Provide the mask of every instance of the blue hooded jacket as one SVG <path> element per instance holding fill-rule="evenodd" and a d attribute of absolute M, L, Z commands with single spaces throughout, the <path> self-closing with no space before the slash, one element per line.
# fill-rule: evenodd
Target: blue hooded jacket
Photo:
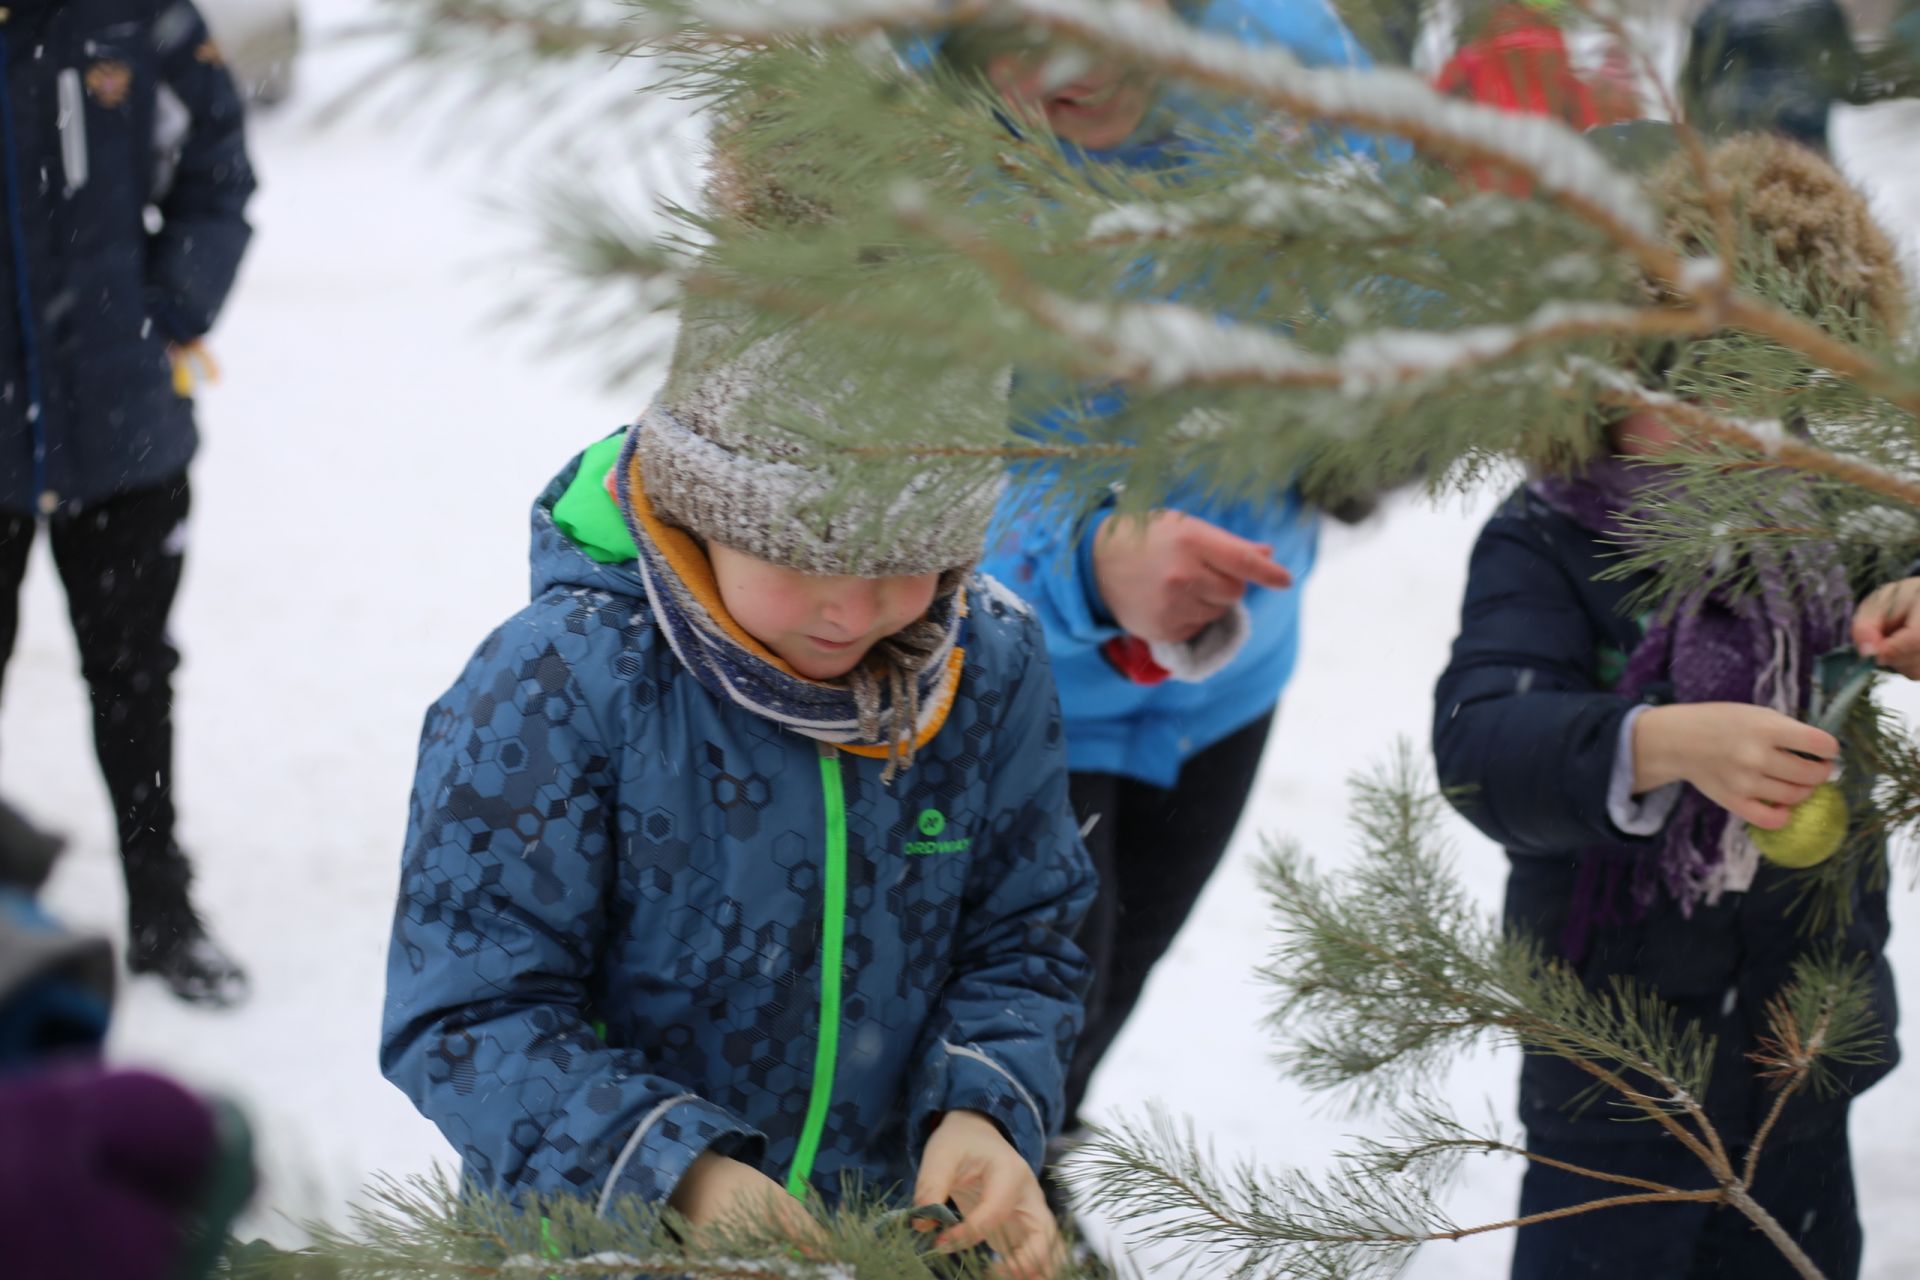
<path fill-rule="evenodd" d="M 461 1152 L 469 1179 L 495 1189 L 662 1201 L 705 1149 L 750 1162 L 791 1189 L 836 1198 L 848 1177 L 870 1194 L 907 1194 L 931 1123 L 951 1108 L 985 1112 L 1036 1170 L 1061 1116 L 1064 1067 L 1080 1025 L 1085 959 L 1070 940 L 1093 893 L 1093 875 L 1069 811 L 1061 724 L 1036 621 L 1007 593 L 975 580 L 959 692 L 942 728 L 890 785 L 880 783 L 882 762 L 837 752 L 713 697 L 680 663 L 652 619 L 635 562 L 590 555 L 556 526 L 553 508 L 584 466 L 577 458 L 546 490 L 533 509 L 534 600 L 481 644 L 462 677 L 426 714 L 389 963 L 381 1066 Z M 589 451 L 585 475 L 603 475 L 611 453 Z"/>
<path fill-rule="evenodd" d="M 1165 506 L 1202 518 L 1244 538 L 1271 545 L 1275 560 L 1292 572 L 1295 586 L 1282 592 L 1250 587 L 1246 600 L 1253 627 L 1246 645 L 1226 667 L 1200 683 L 1136 684 L 1108 661 L 1101 648 L 1122 633 L 1100 601 L 1093 573 L 1092 546 L 1104 516 L 1079 525 L 1045 497 L 1052 473 L 1035 467 L 1018 474 L 1006 500 L 983 567 L 1030 601 L 1042 620 L 1066 719 L 1070 767 L 1077 772 L 1112 773 L 1171 787 L 1187 759 L 1270 711 L 1290 676 L 1298 653 L 1300 592 L 1315 560 L 1319 516 L 1292 489 L 1264 501 L 1222 504 L 1197 482 L 1170 494 Z M 1214 0 L 1180 9 L 1197 29 L 1254 44 L 1286 47 L 1305 65 L 1367 67 L 1371 60 L 1323 0 Z M 1034 434 L 1074 433 L 1086 418 L 1117 415 L 1127 403 L 1123 391 L 1109 389 L 1087 394 L 1078 409 L 1061 409 L 1033 424 Z M 1185 142 L 1161 137 L 1133 141 L 1089 159 L 1142 168 L 1178 168 Z M 1246 122 L 1173 88 L 1160 108 L 1176 117 L 1215 129 Z M 1395 159 L 1406 155 L 1405 145 L 1347 134 L 1328 143 L 1359 154 Z"/>
<path fill-rule="evenodd" d="M 196 340 L 214 326 L 251 235 L 243 212 L 256 184 L 245 149 L 241 100 L 200 15 L 187 0 L 15 0 L 0 15 L 0 187 L 4 187 L 7 248 L 0 255 L 0 384 L 0 511 L 46 513 L 165 483 L 185 470 L 197 446 L 192 402 L 175 391 L 168 345 Z"/>

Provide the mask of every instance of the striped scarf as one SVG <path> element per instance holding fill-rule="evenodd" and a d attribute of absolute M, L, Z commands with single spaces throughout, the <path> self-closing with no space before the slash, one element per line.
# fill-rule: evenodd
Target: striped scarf
<path fill-rule="evenodd" d="M 937 732 L 954 700 L 965 655 L 961 643 L 967 610 L 964 585 L 971 568 L 954 568 L 941 576 L 932 605 L 920 619 L 877 643 L 860 665 L 839 680 L 819 681 L 802 676 L 743 630 L 724 608 L 706 555 L 690 533 L 660 521 L 647 497 L 635 451 L 636 433 L 630 433 L 608 481 L 639 552 L 638 563 L 654 619 L 682 664 L 711 695 L 807 737 L 887 762 L 881 781 L 890 781 Z"/>

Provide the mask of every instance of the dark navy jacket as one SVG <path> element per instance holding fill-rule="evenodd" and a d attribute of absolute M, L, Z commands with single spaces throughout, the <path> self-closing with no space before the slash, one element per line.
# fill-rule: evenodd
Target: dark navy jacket
<path fill-rule="evenodd" d="M 1712 0 L 1694 19 L 1680 80 L 1688 117 L 1696 124 L 1719 134 L 1766 128 L 1825 151 L 1833 105 L 1855 97 L 1863 69 L 1841 5 L 1834 0 Z"/>
<path fill-rule="evenodd" d="M 228 293 L 250 233 L 242 212 L 255 184 L 244 146 L 241 101 L 202 20 L 188 0 L 13 0 L 0 24 L 0 105 L 0 180 L 4 185 L 7 248 L 0 263 L 0 511 L 48 512 L 167 482 L 186 467 L 197 443 L 191 402 L 174 393 L 167 347 L 207 333 Z"/>
<path fill-rule="evenodd" d="M 1437 689 L 1433 741 L 1439 777 L 1456 807 L 1489 837 L 1505 845 L 1512 866 L 1504 905 L 1508 926 L 1540 938 L 1549 954 L 1558 954 L 1582 857 L 1589 849 L 1649 843 L 1618 831 L 1608 815 L 1607 795 L 1618 735 L 1635 700 L 1609 691 L 1625 656 L 1637 645 L 1643 626 L 1625 605 L 1645 581 L 1601 581 L 1613 549 L 1524 489 L 1507 500 L 1485 527 L 1473 552 L 1459 635 Z M 1719 1042 L 1706 1105 L 1729 1142 L 1743 1141 L 1772 1100 L 1743 1058 L 1764 1027 L 1763 1004 L 1785 985 L 1804 941 L 1795 911 L 1793 874 L 1764 863 L 1752 889 L 1684 916 L 1666 895 L 1639 921 L 1598 930 L 1576 964 L 1590 987 L 1620 975 L 1654 991 Z M 1578 1110 L 1576 1100 L 1590 1093 L 1591 1077 L 1557 1058 L 1529 1057 L 1522 1071 L 1521 1114 L 1530 1130 L 1569 1137 L 1634 1139 L 1650 1135 L 1648 1125 L 1610 1122 L 1600 1109 Z M 1856 887 L 1852 919 L 1838 940 L 1873 965 L 1885 1060 L 1841 1073 L 1848 1094 L 1857 1093 L 1892 1069 L 1897 1010 L 1884 949 L 1888 931 L 1886 891 Z M 1842 1124 L 1841 1104 L 1796 1101 L 1782 1121 L 1788 1133 Z"/>

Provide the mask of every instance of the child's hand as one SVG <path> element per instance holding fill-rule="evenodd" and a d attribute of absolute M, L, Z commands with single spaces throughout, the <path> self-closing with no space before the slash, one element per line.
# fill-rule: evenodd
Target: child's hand
<path fill-rule="evenodd" d="M 977 1112 L 957 1110 L 945 1114 L 927 1141 L 914 1194 L 915 1204 L 942 1204 L 953 1201 L 964 1221 L 941 1234 L 939 1247 L 955 1251 L 989 1243 L 1000 1257 L 998 1272 L 1015 1280 L 1047 1280 L 1063 1266 L 1063 1252 L 1056 1224 L 1034 1173 L 991 1121 Z"/>
<path fill-rule="evenodd" d="M 1272 548 L 1240 537 L 1206 521 L 1174 511 L 1157 511 L 1143 522 L 1110 517 L 1096 536 L 1094 555 L 1096 586 L 1109 613 L 1124 631 L 1148 642 L 1185 643 L 1243 599 L 1249 584 L 1278 589 L 1292 586 L 1292 574 L 1272 559 Z"/>
<path fill-rule="evenodd" d="M 1831 734 L 1767 708 L 1741 703 L 1718 702 L 1650 707 L 1635 723 L 1633 737 L 1634 793 L 1641 794 L 1679 780 L 1691 783 L 1715 803 L 1756 826 L 1771 830 L 1785 826 L 1791 809 L 1832 777 L 1840 745 Z"/>
<path fill-rule="evenodd" d="M 697 1229 L 709 1229 L 723 1225 L 739 1228 L 768 1227 L 801 1243 L 819 1238 L 821 1227 L 802 1204 L 771 1178 L 745 1163 L 706 1150 L 689 1167 L 668 1202 Z"/>
<path fill-rule="evenodd" d="M 1873 657 L 1881 664 L 1910 679 L 1920 679 L 1920 578 L 1909 578 L 1880 587 L 1862 601 L 1855 614 L 1852 629 L 1853 646 L 1863 655 Z"/>

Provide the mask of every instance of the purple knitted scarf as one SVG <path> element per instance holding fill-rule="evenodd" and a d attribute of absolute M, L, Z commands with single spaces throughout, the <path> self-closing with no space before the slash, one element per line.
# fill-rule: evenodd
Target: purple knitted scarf
<path fill-rule="evenodd" d="M 1735 594 L 1725 576 L 1662 604 L 1628 661 L 1614 692 L 1636 699 L 1664 684 L 1674 703 L 1747 702 L 1801 717 L 1809 707 L 1816 659 L 1846 641 L 1853 596 L 1837 555 L 1820 543 L 1754 549 L 1749 553 L 1758 588 Z M 1585 851 L 1562 951 L 1574 959 L 1584 954 L 1593 929 L 1641 918 L 1664 889 L 1687 916 L 1699 904 L 1749 887 L 1759 859 L 1745 826 L 1690 785 L 1685 786 L 1666 827 L 1651 846 L 1607 846 Z M 1546 503 L 1604 541 L 1637 550 L 1647 535 L 1630 522 L 1651 512 L 1672 475 L 1665 467 L 1606 457 L 1569 478 L 1539 477 L 1529 487 Z"/>

